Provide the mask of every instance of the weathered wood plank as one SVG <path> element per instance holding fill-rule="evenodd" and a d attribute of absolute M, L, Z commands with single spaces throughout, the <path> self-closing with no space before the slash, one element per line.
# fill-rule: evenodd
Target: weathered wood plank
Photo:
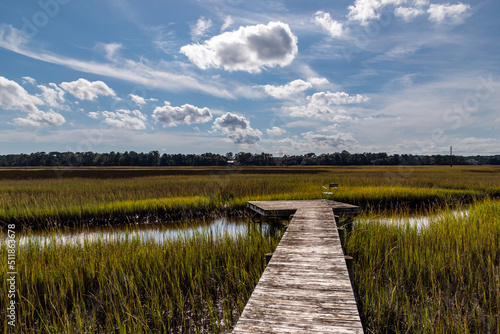
<path fill-rule="evenodd" d="M 232 334 L 247 333 L 364 333 L 361 324 L 335 221 L 333 210 L 344 210 L 343 215 L 356 215 L 360 208 L 348 204 L 328 201 L 285 201 L 259 202 L 248 202 L 249 208 L 263 215 L 272 216 L 294 214 L 293 218 L 272 258 L 262 276 L 234 329 Z"/>
<path fill-rule="evenodd" d="M 288 218 L 291 214 L 297 214 L 296 212 L 297 208 L 321 208 L 328 207 L 333 209 L 337 215 L 348 217 L 356 216 L 360 212 L 360 208 L 357 206 L 341 202 L 320 200 L 303 200 L 301 201 L 292 200 L 288 201 L 250 201 L 246 204 L 249 208 L 263 216 L 271 216 Z"/>

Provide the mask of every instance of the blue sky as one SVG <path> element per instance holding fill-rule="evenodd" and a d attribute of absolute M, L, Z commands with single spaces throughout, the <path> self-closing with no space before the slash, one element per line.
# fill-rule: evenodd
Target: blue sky
<path fill-rule="evenodd" d="M 446 154 L 452 144 L 456 154 L 500 154 L 500 42 L 500 1 L 368 0 L 334 1 L 279 1 L 205 0 L 201 1 L 115 0 L 104 1 L 46 0 L 34 1 L 0 0 L 0 154 L 60 151 L 157 151 L 161 153 L 246 152 L 279 154 L 316 153 L 341 151 L 428 154 Z"/>

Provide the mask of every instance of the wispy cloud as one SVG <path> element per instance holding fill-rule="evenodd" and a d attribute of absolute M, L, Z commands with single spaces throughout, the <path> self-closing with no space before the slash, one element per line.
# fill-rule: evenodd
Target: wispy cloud
<path fill-rule="evenodd" d="M 137 84 L 159 89 L 176 92 L 186 90 L 193 90 L 220 97 L 227 98 L 233 98 L 232 94 L 225 89 L 218 87 L 212 83 L 203 83 L 194 77 L 182 74 L 177 74 L 159 69 L 144 62 L 139 62 L 128 59 L 120 59 L 107 63 L 102 63 L 90 61 L 85 61 L 73 58 L 50 53 L 43 50 L 33 50 L 28 47 L 26 38 L 24 38 L 22 32 L 12 27 L 12 26 L 0 26 L 0 47 L 25 56 L 42 61 L 63 66 L 83 72 L 97 74 L 123 80 Z"/>
<path fill-rule="evenodd" d="M 415 42 L 415 44 L 408 44 L 398 45 L 387 51 L 383 54 L 377 56 L 370 60 L 370 62 L 381 61 L 398 61 L 410 57 L 416 53 L 422 46 L 423 42 Z"/>
<path fill-rule="evenodd" d="M 212 27 L 212 21 L 209 19 L 205 19 L 204 17 L 200 17 L 197 21 L 196 24 L 191 27 L 191 35 L 193 40 L 196 41 L 205 36 L 207 31 Z"/>
<path fill-rule="evenodd" d="M 339 132 L 335 134 L 319 134 L 312 131 L 301 133 L 301 136 L 294 136 L 282 139 L 278 141 L 281 147 L 290 150 L 301 153 L 310 152 L 322 152 L 331 151 L 332 149 L 337 150 L 350 149 L 357 145 L 357 142 L 352 133 L 345 133 Z"/>
<path fill-rule="evenodd" d="M 24 76 L 25 77 L 22 77 L 23 81 L 23 85 L 25 83 L 33 84 L 31 85 L 36 85 L 36 80 L 33 78 L 28 76 Z"/>
<path fill-rule="evenodd" d="M 233 24 L 234 24 L 234 19 L 229 15 L 228 15 L 224 17 L 224 21 L 221 27 L 221 32 L 225 31 L 227 29 Z"/>
<path fill-rule="evenodd" d="M 110 60 L 114 60 L 116 58 L 117 54 L 122 47 L 122 43 L 97 43 L 96 47 L 94 48 L 97 50 L 102 50 L 104 53 L 106 58 Z"/>

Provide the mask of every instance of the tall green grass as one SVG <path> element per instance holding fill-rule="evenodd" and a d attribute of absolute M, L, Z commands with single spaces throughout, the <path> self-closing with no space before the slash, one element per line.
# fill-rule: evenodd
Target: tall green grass
<path fill-rule="evenodd" d="M 354 282 L 361 300 L 360 308 L 368 332 L 373 333 L 500 333 L 500 204 L 497 200 L 474 204 L 470 209 L 468 216 L 458 216 L 449 212 L 443 216 L 432 219 L 428 226 L 420 228 L 409 224 L 397 226 L 371 221 L 357 222 L 347 239 L 346 252 L 354 258 Z"/>
<path fill-rule="evenodd" d="M 95 178 L 102 170 L 94 169 L 84 178 L 41 179 L 31 180 L 27 171 L 26 179 L 0 180 L 0 221 L 42 227 L 68 222 L 84 224 L 99 220 L 112 221 L 139 220 L 150 215 L 161 218 L 174 219 L 185 216 L 238 211 L 245 207 L 247 200 L 321 199 L 320 186 L 333 182 L 341 184 L 335 200 L 362 205 L 370 212 L 397 215 L 415 208 L 423 208 L 429 213 L 447 206 L 481 200 L 471 206 L 469 217 L 461 218 L 449 214 L 421 229 L 409 225 L 391 226 L 374 222 L 359 222 L 348 236 L 346 250 L 355 260 L 355 285 L 361 300 L 360 308 L 368 333 L 446 333 L 499 332 L 500 282 L 500 228 L 498 203 L 487 199 L 500 196 L 500 173 L 497 167 L 394 167 L 322 168 L 267 168 L 265 175 L 251 168 L 238 171 L 186 169 L 186 174 L 132 177 L 117 179 Z M 262 272 L 262 255 L 273 250 L 279 239 L 265 237 L 256 229 L 246 234 L 217 238 L 209 234 L 201 234 L 162 244 L 153 240 L 101 241 L 82 245 L 36 244 L 17 248 L 19 306 L 17 332 L 110 333 L 155 332 L 218 332 L 228 329 L 238 316 Z M 8 299 L 0 295 L 0 328 L 7 332 L 5 312 Z M 0 261 L 0 279 L 5 280 L 6 261 Z M 0 248 L 0 258 L 7 259 L 7 252 L 5 245 Z"/>
<path fill-rule="evenodd" d="M 130 237 L 124 241 L 99 241 L 83 244 L 33 243 L 17 248 L 17 280 L 18 308 L 15 333 L 135 333 L 154 332 L 217 333 L 230 328 L 241 312 L 263 270 L 262 259 L 263 254 L 273 251 L 279 242 L 280 235 L 272 237 L 265 236 L 257 226 L 251 225 L 248 232 L 237 234 L 224 233 L 221 237 L 209 232 L 181 236 L 166 243 L 158 243 L 154 239 L 144 240 L 137 237 Z M 0 297 L 0 327 L 4 333 L 9 332 L 6 320 L 7 295 L 3 293 Z M 7 270 L 6 261 L 0 261 L 0 279 L 5 282 Z M 0 248 L 0 258 L 7 259 L 7 249 L 4 243 Z"/>
<path fill-rule="evenodd" d="M 273 168 L 266 169 L 270 174 L 260 174 L 256 168 L 229 170 L 215 168 L 212 173 L 205 171 L 205 175 L 198 175 L 198 170 L 191 168 L 186 170 L 187 175 L 172 175 L 106 179 L 94 178 L 108 170 L 93 169 L 86 178 L 41 179 L 31 180 L 29 169 L 24 176 L 28 179 L 0 180 L 0 221 L 40 227 L 62 223 L 76 224 L 92 220 L 98 224 L 100 218 L 106 223 L 144 217 L 150 215 L 166 218 L 177 218 L 197 212 L 235 212 L 243 209 L 249 200 L 321 199 L 320 186 L 333 182 L 341 184 L 335 199 L 380 210 L 387 209 L 429 207 L 445 203 L 470 202 L 473 198 L 500 197 L 500 174 L 497 169 L 489 167 L 370 167 L 358 168 Z M 139 167 L 136 175 L 142 175 Z"/>

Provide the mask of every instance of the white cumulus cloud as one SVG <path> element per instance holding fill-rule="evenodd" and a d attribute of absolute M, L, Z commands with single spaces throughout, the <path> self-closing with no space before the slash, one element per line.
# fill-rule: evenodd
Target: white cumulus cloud
<path fill-rule="evenodd" d="M 17 83 L 4 77 L 0 76 L 0 107 L 9 110 L 18 110 L 27 113 L 27 117 L 23 117 L 14 119 L 14 122 L 20 125 L 39 126 L 56 126 L 61 125 L 66 122 L 63 116 L 51 110 L 45 112 L 39 109 L 36 105 L 45 105 L 45 102 L 41 99 L 28 93 L 24 88 Z"/>
<path fill-rule="evenodd" d="M 98 119 L 100 115 L 100 112 L 90 112 L 89 111 L 88 116 L 94 119 Z"/>
<path fill-rule="evenodd" d="M 343 27 L 343 24 L 339 22 L 332 19 L 330 14 L 322 11 L 317 11 L 314 17 L 314 22 L 322 27 L 330 36 L 335 38 L 339 38 L 344 36 L 346 32 Z"/>
<path fill-rule="evenodd" d="M 145 120 L 147 120 L 147 116 L 142 113 L 138 110 L 119 109 L 113 112 L 109 111 L 95 112 L 89 112 L 88 116 L 95 119 L 102 118 L 104 119 L 104 123 L 114 127 L 119 128 L 138 130 L 142 130 L 146 128 Z"/>
<path fill-rule="evenodd" d="M 145 99 L 142 97 L 137 95 L 131 94 L 129 94 L 130 99 L 131 97 L 132 102 L 136 103 L 138 105 L 143 105 L 147 103 Z"/>
<path fill-rule="evenodd" d="M 91 82 L 85 79 L 81 78 L 72 82 L 64 82 L 60 84 L 62 88 L 77 98 L 81 100 L 94 100 L 100 96 L 114 96 L 117 94 L 102 81 L 97 81 Z"/>
<path fill-rule="evenodd" d="M 297 38 L 293 34 L 287 24 L 280 22 L 271 22 L 266 25 L 261 24 L 252 26 L 240 27 L 237 31 L 226 32 L 213 37 L 202 44 L 192 44 L 183 46 L 179 51 L 187 56 L 195 65 L 202 69 L 207 69 L 211 67 L 218 68 L 222 67 L 226 70 L 231 71 L 245 71 L 253 73 L 260 72 L 264 67 L 287 66 L 292 62 L 298 50 L 297 43 Z"/>
<path fill-rule="evenodd" d="M 299 79 L 280 86 L 268 85 L 264 85 L 263 87 L 266 93 L 271 96 L 278 99 L 285 99 L 292 96 L 302 92 L 313 87 L 311 83 Z"/>
<path fill-rule="evenodd" d="M 43 85 L 38 85 L 38 87 L 42 92 L 40 97 L 50 106 L 56 108 L 63 108 L 62 104 L 66 101 L 64 97 L 65 93 L 65 91 L 60 88 L 60 87 L 53 83 L 49 83 L 48 87 Z"/>
<path fill-rule="evenodd" d="M 427 11 L 429 14 L 429 20 L 438 23 L 450 23 L 457 24 L 463 22 L 466 12 L 470 9 L 470 5 L 461 3 L 456 4 L 452 5 L 448 3 L 444 4 L 431 4 Z"/>
<path fill-rule="evenodd" d="M 360 94 L 354 95 L 350 95 L 344 92 L 332 92 L 329 91 L 325 92 L 319 92 L 307 97 L 306 103 L 302 105 L 298 105 L 283 107 L 283 111 L 293 117 L 301 117 L 328 118 L 330 121 L 337 122 L 347 121 L 352 119 L 351 117 L 346 115 L 346 110 L 340 107 L 343 105 L 353 104 L 367 102 L 369 98 Z"/>
<path fill-rule="evenodd" d="M 320 106 L 335 105 L 339 105 L 357 103 L 366 102 L 369 98 L 359 94 L 355 95 L 350 95 L 344 92 L 335 92 L 333 93 L 328 91 L 326 92 L 320 92 L 313 94 L 310 98 L 311 104 Z"/>
<path fill-rule="evenodd" d="M 172 126 L 176 126 L 180 124 L 188 124 L 204 123 L 209 121 L 212 119 L 212 115 L 208 107 L 199 108 L 189 104 L 185 104 L 181 106 L 171 106 L 169 101 L 165 101 L 164 106 L 156 107 L 153 113 L 153 117 L 156 121 L 161 123 L 165 126 L 171 127 Z"/>
<path fill-rule="evenodd" d="M 33 111 L 38 110 L 36 105 L 42 105 L 45 103 L 39 98 L 31 95 L 21 86 L 17 83 L 4 77 L 0 76 L 0 106 L 6 109 L 16 110 L 20 110 L 28 113 Z"/>
<path fill-rule="evenodd" d="M 277 86 L 273 85 L 266 85 L 262 86 L 267 94 L 277 99 L 286 99 L 297 95 L 309 89 L 314 87 L 323 86 L 330 82 L 325 78 L 320 78 L 314 77 L 310 78 L 306 81 L 299 79 L 290 82 L 284 85 Z"/>
<path fill-rule="evenodd" d="M 326 78 L 312 77 L 313 78 L 308 78 L 308 82 L 312 84 L 312 85 L 316 87 L 319 86 L 323 86 L 329 84 L 329 82 Z"/>
<path fill-rule="evenodd" d="M 143 97 L 138 95 L 132 94 L 127 95 L 130 97 L 131 101 L 140 106 L 147 104 L 148 101 L 158 101 L 157 99 L 153 98 L 146 99 Z"/>
<path fill-rule="evenodd" d="M 424 10 L 420 9 L 421 8 L 405 7 L 397 7 L 394 12 L 397 17 L 401 17 L 404 20 L 408 22 L 412 20 L 416 17 L 424 13 Z"/>
<path fill-rule="evenodd" d="M 27 117 L 23 118 L 22 117 L 14 119 L 15 123 L 25 126 L 32 126 L 36 127 L 47 126 L 57 126 L 61 125 L 65 123 L 65 118 L 61 114 L 57 113 L 52 110 L 45 112 L 40 110 L 36 110 L 28 115 Z"/>
<path fill-rule="evenodd" d="M 269 136 L 275 136 L 275 137 L 283 135 L 285 132 L 286 134 L 286 130 L 278 127 L 276 126 L 275 126 L 270 129 L 267 129 L 266 132 Z"/>
<path fill-rule="evenodd" d="M 361 24 L 364 25 L 368 24 L 371 20 L 379 19 L 381 17 L 382 9 L 389 5 L 399 5 L 406 2 L 406 0 L 356 0 L 354 4 L 348 7 L 349 12 L 348 15 L 349 20 L 360 21 Z"/>
<path fill-rule="evenodd" d="M 227 113 L 215 119 L 214 123 L 212 127 L 214 131 L 220 131 L 227 135 L 227 139 L 235 144 L 242 144 L 251 145 L 256 143 L 261 140 L 262 133 L 260 130 L 254 129 L 250 126 L 250 122 L 243 116 L 241 116 L 228 112 Z"/>

